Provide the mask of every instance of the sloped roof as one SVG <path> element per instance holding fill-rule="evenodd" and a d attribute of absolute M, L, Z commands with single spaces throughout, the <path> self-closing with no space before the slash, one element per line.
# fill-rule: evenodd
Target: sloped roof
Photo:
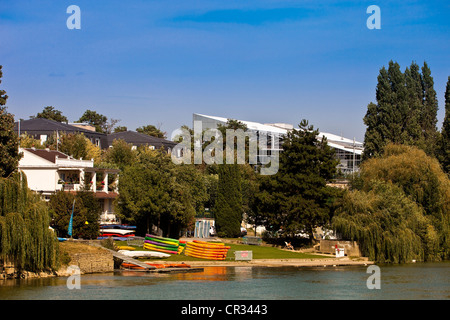
<path fill-rule="evenodd" d="M 326 137 L 328 145 L 334 148 L 350 152 L 361 155 L 363 151 L 364 147 L 362 142 L 356 141 L 333 134 L 324 132 L 319 132 L 318 138 Z M 286 135 L 290 130 L 278 127 L 274 125 L 268 124 L 263 124 L 255 122 L 241 120 L 237 120 L 247 125 L 247 128 L 252 130 L 270 132 L 277 133 L 281 135 Z M 197 118 L 211 119 L 219 122 L 226 123 L 228 120 L 228 118 L 213 116 L 206 115 L 194 113 L 194 119 Z"/>
<path fill-rule="evenodd" d="M 58 131 L 69 132 L 75 132 L 93 134 L 104 135 L 106 134 L 96 132 L 71 125 L 48 119 L 44 118 L 33 118 L 35 119 L 23 120 L 20 123 L 20 127 L 21 133 L 27 132 L 31 134 L 35 132 L 40 132 L 44 131 L 53 132 Z M 18 122 L 15 122 L 14 130 L 17 131 L 18 129 Z"/>
<path fill-rule="evenodd" d="M 74 134 L 78 133 L 82 133 L 94 143 L 99 139 L 101 148 L 107 148 L 107 135 L 104 133 L 97 132 L 64 123 L 58 122 L 53 120 L 42 118 L 33 118 L 35 119 L 24 120 L 20 121 L 20 133 L 26 133 L 33 136 L 47 135 L 51 135 L 55 132 L 61 132 Z M 15 121 L 14 131 L 18 132 L 19 127 L 19 123 Z"/>
<path fill-rule="evenodd" d="M 246 125 L 249 130 L 261 131 L 266 132 L 270 132 L 282 134 L 286 134 L 288 130 L 271 125 L 268 125 L 251 121 L 249 121 L 234 119 L 241 122 Z M 227 122 L 229 118 L 220 117 L 216 116 L 212 116 L 200 114 L 194 114 L 196 113 L 193 114 L 201 117 L 208 118 L 224 123 L 228 123 Z"/>
<path fill-rule="evenodd" d="M 65 154 L 58 151 L 45 149 L 44 149 L 25 148 L 25 150 L 44 159 L 53 162 L 51 163 L 56 163 L 56 156 L 60 159 L 67 159 L 70 157 L 69 156 Z"/>
<path fill-rule="evenodd" d="M 123 140 L 128 143 L 138 146 L 143 145 L 148 145 L 156 147 L 154 148 L 169 147 L 171 148 L 177 144 L 172 141 L 147 135 L 145 134 L 133 131 L 125 131 L 123 132 L 114 133 L 108 135 L 108 145 L 111 146 L 114 140 L 119 139 Z"/>

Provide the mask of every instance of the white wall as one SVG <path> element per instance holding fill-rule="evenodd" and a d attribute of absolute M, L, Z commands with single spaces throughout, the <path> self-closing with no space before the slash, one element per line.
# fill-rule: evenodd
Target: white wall
<path fill-rule="evenodd" d="M 37 169 L 21 169 L 21 171 L 25 173 L 27 177 L 28 186 L 31 190 L 40 191 L 49 191 L 54 192 L 56 191 L 57 177 L 57 172 L 56 168 L 52 169 L 53 168 L 41 168 Z"/>

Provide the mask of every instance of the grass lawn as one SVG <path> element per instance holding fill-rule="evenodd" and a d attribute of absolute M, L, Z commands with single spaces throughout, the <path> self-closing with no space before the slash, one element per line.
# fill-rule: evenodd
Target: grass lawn
<path fill-rule="evenodd" d="M 323 259 L 324 256 L 307 253 L 296 252 L 292 251 L 282 250 L 275 247 L 271 247 L 250 245 L 230 243 L 225 243 L 225 245 L 230 247 L 225 261 L 234 261 L 234 251 L 252 251 L 253 259 Z M 184 255 L 184 252 L 179 255 L 174 255 L 164 260 L 169 261 L 204 261 L 204 259 L 197 258 Z M 115 241 L 117 246 L 127 246 L 127 241 Z M 140 247 L 134 247 L 138 250 L 147 250 Z"/>

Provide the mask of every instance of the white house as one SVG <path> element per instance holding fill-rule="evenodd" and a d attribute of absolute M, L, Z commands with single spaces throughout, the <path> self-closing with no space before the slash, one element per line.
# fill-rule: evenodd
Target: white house
<path fill-rule="evenodd" d="M 75 159 L 61 152 L 47 149 L 21 148 L 20 150 L 23 154 L 22 158 L 19 162 L 19 170 L 26 174 L 28 185 L 30 189 L 40 194 L 45 200 L 49 200 L 51 195 L 59 191 L 75 192 L 87 188 L 93 192 L 99 201 L 102 208 L 102 214 L 100 219 L 100 223 L 115 223 L 119 222 L 114 213 L 113 201 L 118 195 L 118 182 L 119 170 L 115 169 L 94 168 L 94 164 L 93 160 L 87 160 Z"/>

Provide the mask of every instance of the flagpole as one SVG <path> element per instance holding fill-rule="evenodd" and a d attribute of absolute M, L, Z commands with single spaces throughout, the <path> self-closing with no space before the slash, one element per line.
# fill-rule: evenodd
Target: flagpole
<path fill-rule="evenodd" d="M 58 152 L 59 150 L 59 133 L 60 132 L 56 131 L 57 141 L 56 142 L 56 146 Z"/>
<path fill-rule="evenodd" d="M 68 235 L 69 235 L 71 239 L 73 239 L 72 235 L 73 221 L 74 208 L 75 204 L 75 198 L 73 202 L 72 212 L 69 223 L 68 231 Z"/>

